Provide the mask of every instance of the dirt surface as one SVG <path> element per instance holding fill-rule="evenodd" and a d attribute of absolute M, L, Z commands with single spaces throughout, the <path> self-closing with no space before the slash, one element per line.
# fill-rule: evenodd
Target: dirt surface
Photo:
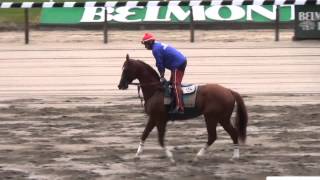
<path fill-rule="evenodd" d="M 236 90 L 242 94 L 248 107 L 249 121 L 247 143 L 240 147 L 241 156 L 240 160 L 231 160 L 232 152 L 232 141 L 222 128 L 218 126 L 218 139 L 209 150 L 207 155 L 197 163 L 192 161 L 196 153 L 205 144 L 207 136 L 204 121 L 202 117 L 187 121 L 169 122 L 166 137 L 168 147 L 172 150 L 177 163 L 171 164 L 157 142 L 157 131 L 153 131 L 147 140 L 141 160 L 135 162 L 133 158 L 139 143 L 139 139 L 147 120 L 137 96 L 135 87 L 131 87 L 128 91 L 118 91 L 117 86 L 124 57 L 127 52 L 153 65 L 151 55 L 138 43 L 144 31 L 135 32 L 127 31 L 110 32 L 110 43 L 106 45 L 102 44 L 102 32 L 79 31 L 53 32 L 31 32 L 31 44 L 26 47 L 23 43 L 23 32 L 0 32 L 0 179 L 68 180 L 113 179 L 146 179 L 203 180 L 210 179 L 263 180 L 267 176 L 320 176 L 320 90 L 319 75 L 320 71 L 319 54 L 320 45 L 318 41 L 291 42 L 292 32 L 281 32 L 280 42 L 274 42 L 274 32 L 270 30 L 251 31 L 196 31 L 196 43 L 187 43 L 189 36 L 188 31 L 153 31 L 162 40 L 171 42 L 185 52 L 189 58 L 185 81 L 197 83 L 218 83 Z"/>
<path fill-rule="evenodd" d="M 213 30 L 195 30 L 195 42 L 224 42 L 222 43 L 231 42 L 242 42 L 240 41 L 251 42 L 274 41 L 275 37 L 275 31 L 272 29 L 262 29 L 258 30 Z M 30 37 L 30 44 L 53 43 L 103 43 L 103 31 L 89 30 L 85 31 L 81 30 L 66 30 L 68 31 L 59 30 L 55 31 L 53 27 L 51 31 L 30 30 L 29 39 Z M 126 31 L 112 30 L 108 31 L 108 43 L 120 43 L 125 46 L 128 42 L 140 45 L 139 43 L 141 40 L 143 33 L 148 32 L 155 34 L 157 39 L 166 42 L 188 42 L 190 39 L 190 32 L 187 28 L 186 30 L 138 30 Z M 0 31 L 0 43 L 24 43 L 24 32 L 10 31 Z M 291 41 L 294 34 L 292 29 L 280 29 L 280 41 Z"/>
<path fill-rule="evenodd" d="M 237 160 L 231 160 L 232 150 L 231 139 L 221 127 L 218 128 L 218 139 L 210 149 L 207 155 L 197 163 L 191 160 L 206 141 L 206 133 L 204 121 L 202 118 L 181 122 L 168 123 L 167 144 L 173 151 L 177 164 L 171 164 L 157 144 L 157 135 L 154 129 L 146 144 L 144 153 L 140 161 L 135 161 L 133 157 L 147 118 L 142 112 L 140 104 L 113 105 L 105 99 L 91 98 L 68 98 L 53 102 L 45 99 L 25 99 L 6 101 L 1 101 L 0 116 L 1 125 L 0 130 L 1 139 L 0 154 L 0 179 L 142 179 L 260 179 L 265 179 L 265 176 L 276 175 L 319 175 L 320 169 L 320 121 L 320 104 L 299 105 L 292 106 L 286 105 L 280 106 L 248 105 L 249 116 L 248 139 L 246 145 L 241 146 L 241 158 Z M 249 102 L 252 97 L 246 97 L 245 101 Z M 118 100 L 126 102 L 124 98 Z M 100 105 L 96 105 L 99 101 Z"/>

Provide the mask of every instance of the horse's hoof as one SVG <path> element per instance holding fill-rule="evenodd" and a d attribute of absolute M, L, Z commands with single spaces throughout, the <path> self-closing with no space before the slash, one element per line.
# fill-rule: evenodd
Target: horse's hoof
<path fill-rule="evenodd" d="M 134 158 L 134 161 L 138 161 L 142 158 L 139 156 L 134 156 L 133 160 Z"/>
<path fill-rule="evenodd" d="M 202 156 L 195 156 L 192 162 L 195 163 L 199 162 L 201 159 L 202 158 L 204 157 Z"/>
<path fill-rule="evenodd" d="M 197 156 L 195 156 L 192 161 L 193 162 L 198 162 L 199 161 L 199 157 Z"/>
<path fill-rule="evenodd" d="M 233 155 L 232 158 L 233 159 L 238 160 L 236 159 L 240 159 L 240 156 L 238 155 Z"/>
<path fill-rule="evenodd" d="M 171 165 L 176 165 L 176 161 L 172 159 L 170 161 Z"/>
<path fill-rule="evenodd" d="M 205 157 L 202 155 L 196 155 L 193 159 L 193 163 L 197 163 L 198 162 Z"/>
<path fill-rule="evenodd" d="M 197 157 L 193 158 L 191 161 L 190 159 L 190 164 L 193 164 L 191 165 L 196 166 L 201 163 L 201 159 Z"/>
<path fill-rule="evenodd" d="M 236 161 L 240 159 L 240 157 L 236 156 L 234 158 L 234 155 L 231 159 L 230 157 L 230 161 Z"/>

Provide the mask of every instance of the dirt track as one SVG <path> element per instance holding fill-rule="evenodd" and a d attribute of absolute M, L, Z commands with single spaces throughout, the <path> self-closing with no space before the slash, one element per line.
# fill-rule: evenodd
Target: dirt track
<path fill-rule="evenodd" d="M 276 175 L 289 175 L 320 176 L 320 84 L 318 78 L 320 71 L 319 51 L 320 43 L 316 41 L 290 42 L 290 33 L 285 34 L 281 42 L 277 43 L 273 42 L 272 32 L 264 34 L 255 31 L 255 38 L 251 37 L 238 39 L 234 42 L 224 42 L 222 38 L 213 43 L 209 41 L 192 44 L 174 40 L 174 44 L 185 52 L 189 58 L 189 66 L 185 81 L 198 83 L 217 82 L 238 91 L 243 94 L 249 111 L 249 123 L 247 144 L 241 147 L 241 159 L 235 161 L 230 159 L 232 152 L 231 140 L 222 128 L 218 127 L 218 139 L 210 149 L 207 156 L 199 162 L 192 162 L 193 157 L 206 141 L 206 133 L 204 121 L 201 117 L 190 121 L 168 123 L 167 144 L 172 149 L 177 161 L 177 165 L 171 165 L 158 145 L 156 131 L 153 131 L 145 146 L 145 151 L 140 161 L 134 161 L 133 157 L 147 118 L 143 113 L 134 86 L 127 91 L 116 90 L 124 54 L 128 53 L 153 65 L 150 53 L 127 37 L 132 44 L 124 44 L 116 38 L 108 45 L 99 44 L 97 39 L 87 42 L 91 38 L 99 35 L 91 33 L 92 37 L 84 36 L 82 32 L 77 32 L 84 41 L 78 43 L 71 37 L 51 43 L 46 39 L 41 42 L 41 36 L 47 36 L 39 31 L 39 39 L 28 46 L 24 46 L 18 35 L 13 33 L 6 39 L 1 32 L 0 41 L 1 69 L 0 76 L 0 179 L 158 179 L 263 179 L 267 176 Z M 142 32 L 137 35 L 132 32 L 125 35 L 136 39 Z M 208 33 L 208 39 L 221 36 L 207 32 L 198 33 Z M 171 39 L 163 33 L 158 34 L 167 41 Z M 4 41 L 14 37 L 19 38 L 7 44 Z M 60 31 L 48 37 L 59 37 Z M 238 32 L 242 38 L 247 32 Z M 123 37 L 116 33 L 111 37 Z"/>

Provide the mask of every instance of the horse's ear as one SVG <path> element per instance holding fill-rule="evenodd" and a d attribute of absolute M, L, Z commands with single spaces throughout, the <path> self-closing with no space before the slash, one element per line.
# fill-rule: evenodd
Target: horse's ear
<path fill-rule="evenodd" d="M 131 59 L 129 58 L 129 54 L 126 55 L 126 60 L 127 60 Z"/>

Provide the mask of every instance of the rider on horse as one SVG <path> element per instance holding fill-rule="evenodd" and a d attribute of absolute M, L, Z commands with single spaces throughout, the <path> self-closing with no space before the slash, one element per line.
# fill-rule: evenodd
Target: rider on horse
<path fill-rule="evenodd" d="M 173 47 L 155 40 L 155 38 L 152 34 L 148 33 L 145 33 L 144 35 L 141 43 L 144 44 L 146 49 L 151 50 L 156 61 L 156 65 L 158 70 L 160 74 L 160 81 L 163 82 L 165 81 L 164 76 L 165 72 L 165 68 L 171 70 L 171 75 L 170 80 L 172 84 L 175 96 L 176 108 L 175 108 L 171 111 L 168 113 L 184 113 L 184 109 L 182 97 L 181 83 L 187 63 L 187 59 L 186 58 L 183 54 Z"/>

